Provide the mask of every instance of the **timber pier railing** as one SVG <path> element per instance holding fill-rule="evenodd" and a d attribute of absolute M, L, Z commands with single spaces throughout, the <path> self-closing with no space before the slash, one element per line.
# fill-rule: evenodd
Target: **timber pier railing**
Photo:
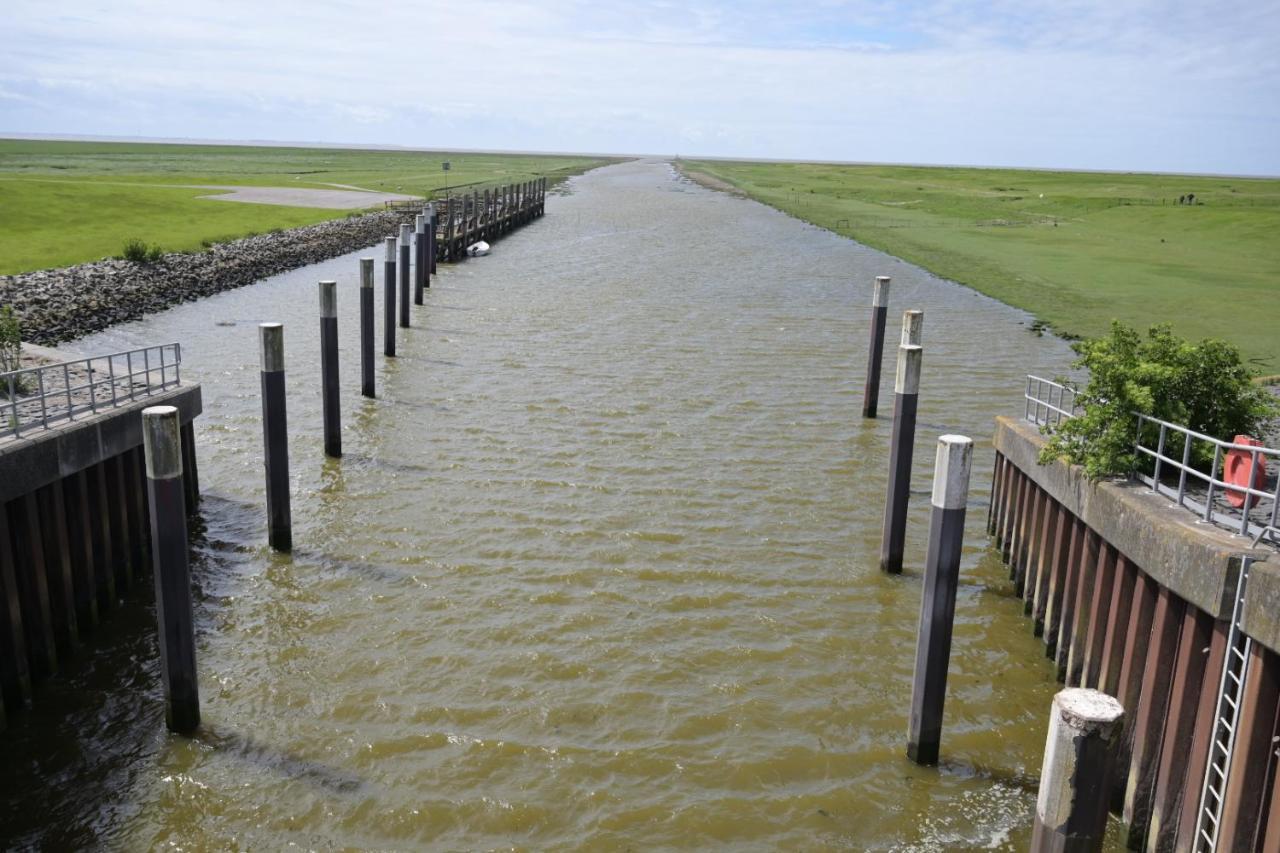
<path fill-rule="evenodd" d="M 480 240 L 492 242 L 545 214 L 545 203 L 548 178 L 542 177 L 519 183 L 473 189 L 469 192 L 447 194 L 427 201 L 389 202 L 387 208 L 411 213 L 420 212 L 425 204 L 433 205 L 435 210 L 435 254 L 438 261 L 457 261 L 467 257 L 467 248 Z"/>

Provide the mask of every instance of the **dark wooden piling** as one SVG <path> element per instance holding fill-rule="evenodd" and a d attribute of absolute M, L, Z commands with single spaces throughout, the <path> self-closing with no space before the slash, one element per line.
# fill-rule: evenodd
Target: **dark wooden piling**
<path fill-rule="evenodd" d="M 342 454 L 339 394 L 338 332 L 336 280 L 319 281 L 322 413 L 325 455 L 338 459 Z"/>
<path fill-rule="evenodd" d="M 0 507 L 0 689 L 6 708 L 13 710 L 26 707 L 31 697 L 31 677 L 21 599 L 17 579 L 18 570 L 10 544 L 12 540 L 8 516 Z"/>
<path fill-rule="evenodd" d="M 900 573 L 902 568 L 910 487 L 922 353 L 920 345 L 901 345 L 899 349 L 895 387 L 894 411 L 889 454 L 889 476 L 883 520 L 880 565 L 883 572 Z"/>
<path fill-rule="evenodd" d="M 412 230 L 410 224 L 401 224 L 400 233 L 399 264 L 399 326 L 407 329 L 410 325 L 410 302 L 411 258 Z"/>
<path fill-rule="evenodd" d="M 199 699 L 191 596 L 182 459 L 182 435 L 177 407 L 155 406 L 143 410 L 143 432 L 151 531 L 157 624 L 167 727 L 172 731 L 187 734 L 195 730 L 200 722 Z"/>
<path fill-rule="evenodd" d="M 876 418 L 881 368 L 890 283 L 889 276 L 878 276 L 875 280 L 870 321 L 869 349 L 866 380 L 864 389 L 863 418 Z"/>
<path fill-rule="evenodd" d="M 973 444 L 970 438 L 957 435 L 944 435 L 939 438 L 934 473 L 931 516 L 920 615 L 910 711 L 907 754 L 910 759 L 921 765 L 932 765 L 938 762 L 956 592 L 958 582 Z"/>
<path fill-rule="evenodd" d="M 361 258 L 360 263 L 360 281 L 361 381 L 362 395 L 371 398 L 375 397 L 374 348 L 374 258 Z"/>
<path fill-rule="evenodd" d="M 385 241 L 384 288 L 384 356 L 393 358 L 396 354 L 396 262 L 397 254 L 395 237 L 386 237 Z"/>
<path fill-rule="evenodd" d="M 426 214 L 417 214 L 415 218 L 414 245 L 414 304 L 423 305 L 425 281 L 426 255 Z"/>
<path fill-rule="evenodd" d="M 283 329 L 280 323 L 263 323 L 259 325 L 260 337 L 260 374 L 266 481 L 266 496 L 268 508 L 268 538 L 270 546 L 277 551 L 288 552 L 292 546 L 289 477 Z"/>
<path fill-rule="evenodd" d="M 437 230 L 439 226 L 439 216 L 436 205 L 433 203 L 428 206 L 430 221 L 428 229 L 429 243 L 428 249 L 429 267 L 425 287 L 429 289 L 431 285 L 429 278 L 437 272 L 437 256 L 438 252 L 437 241 Z"/>

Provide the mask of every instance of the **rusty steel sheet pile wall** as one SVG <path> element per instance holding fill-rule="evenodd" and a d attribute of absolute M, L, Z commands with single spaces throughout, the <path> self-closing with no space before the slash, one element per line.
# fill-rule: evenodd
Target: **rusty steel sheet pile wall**
<path fill-rule="evenodd" d="M 1276 784 L 1280 722 L 1280 566 L 1273 550 L 1252 548 L 1249 540 L 1198 522 L 1141 485 L 1122 481 L 1089 482 L 1078 469 L 1060 462 L 1040 466 L 1037 455 L 1044 442 L 1036 427 L 1020 419 L 997 418 L 992 494 L 988 528 L 1010 569 L 1010 577 L 1059 676 L 1068 686 L 1094 688 L 1117 698 L 1126 711 L 1116 754 L 1112 807 L 1127 823 L 1129 847 L 1150 850 L 1209 849 L 1198 830 L 1217 821 L 1216 850 L 1280 850 L 1280 785 Z M 1215 819 L 1201 818 L 1205 779 L 1216 768 L 1222 775 L 1217 811 Z M 1238 632 L 1231 634 L 1238 581 L 1247 568 Z M 1232 706 L 1219 705 L 1222 684 L 1234 684 L 1240 692 Z M 1225 731 L 1235 732 L 1231 753 L 1214 740 Z M 1247 654 L 1228 647 L 1230 635 L 1246 640 Z M 1220 726 L 1219 710 L 1234 706 L 1230 727 Z"/>
<path fill-rule="evenodd" d="M 0 648 L 0 728 L 14 711 L 32 705 L 34 685 L 58 672 L 59 659 L 78 650 L 86 632 L 105 618 L 125 593 L 149 574 L 150 534 L 142 440 L 142 409 L 155 405 L 173 405 L 179 410 L 183 437 L 183 486 L 189 508 L 198 501 L 198 480 L 192 421 L 201 411 L 200 386 L 186 384 L 101 413 L 60 424 L 26 438 L 0 442 Z"/>

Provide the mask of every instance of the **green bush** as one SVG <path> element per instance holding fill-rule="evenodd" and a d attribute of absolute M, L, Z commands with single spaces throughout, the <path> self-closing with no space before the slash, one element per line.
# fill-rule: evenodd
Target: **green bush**
<path fill-rule="evenodd" d="M 1089 479 L 1128 474 L 1151 460 L 1144 455 L 1140 461 L 1133 449 L 1136 433 L 1135 411 L 1175 423 L 1214 437 L 1230 440 L 1235 434 L 1256 432 L 1266 420 L 1280 413 L 1276 398 L 1254 382 L 1236 347 L 1214 338 L 1192 343 L 1175 336 L 1168 325 L 1151 326 L 1144 338 L 1137 330 L 1115 321 L 1109 337 L 1080 341 L 1072 345 L 1079 357 L 1074 366 L 1088 368 L 1090 379 L 1078 399 L 1083 411 L 1054 428 L 1040 456 L 1042 465 L 1059 458 L 1082 466 Z M 1197 466 L 1207 468 L 1213 455 L 1206 442 L 1193 442 L 1192 459 Z M 1178 458 L 1184 449 L 1179 437 L 1166 446 L 1166 454 Z M 1149 425 L 1150 435 L 1144 435 L 1144 445 L 1154 447 L 1158 428 Z"/>
<path fill-rule="evenodd" d="M 145 263 L 156 262 L 163 257 L 164 251 L 160 245 L 149 245 L 144 241 L 138 238 L 132 238 L 124 243 L 122 258 L 135 263 Z"/>

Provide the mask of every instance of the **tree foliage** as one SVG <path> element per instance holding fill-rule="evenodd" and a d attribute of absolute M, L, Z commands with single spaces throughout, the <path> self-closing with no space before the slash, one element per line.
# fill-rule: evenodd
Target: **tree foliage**
<path fill-rule="evenodd" d="M 1083 411 L 1054 428 L 1040 458 L 1042 465 L 1059 458 L 1082 466 L 1089 479 L 1128 474 L 1149 459 L 1135 456 L 1136 412 L 1175 423 L 1214 437 L 1230 440 L 1234 435 L 1254 433 L 1268 419 L 1280 413 L 1275 397 L 1251 380 L 1250 370 L 1243 364 L 1238 349 L 1225 342 L 1209 338 L 1194 344 L 1174 335 L 1168 325 L 1152 326 L 1145 336 L 1123 323 L 1113 322 L 1110 336 L 1073 343 L 1079 357 L 1074 366 L 1089 369 L 1089 381 L 1077 400 Z M 1213 455 L 1206 442 L 1193 442 L 1192 460 L 1207 469 Z M 1151 436 L 1144 436 L 1144 445 L 1154 447 L 1157 427 L 1151 426 Z M 1176 457 L 1183 451 L 1180 439 L 1165 452 Z"/>

